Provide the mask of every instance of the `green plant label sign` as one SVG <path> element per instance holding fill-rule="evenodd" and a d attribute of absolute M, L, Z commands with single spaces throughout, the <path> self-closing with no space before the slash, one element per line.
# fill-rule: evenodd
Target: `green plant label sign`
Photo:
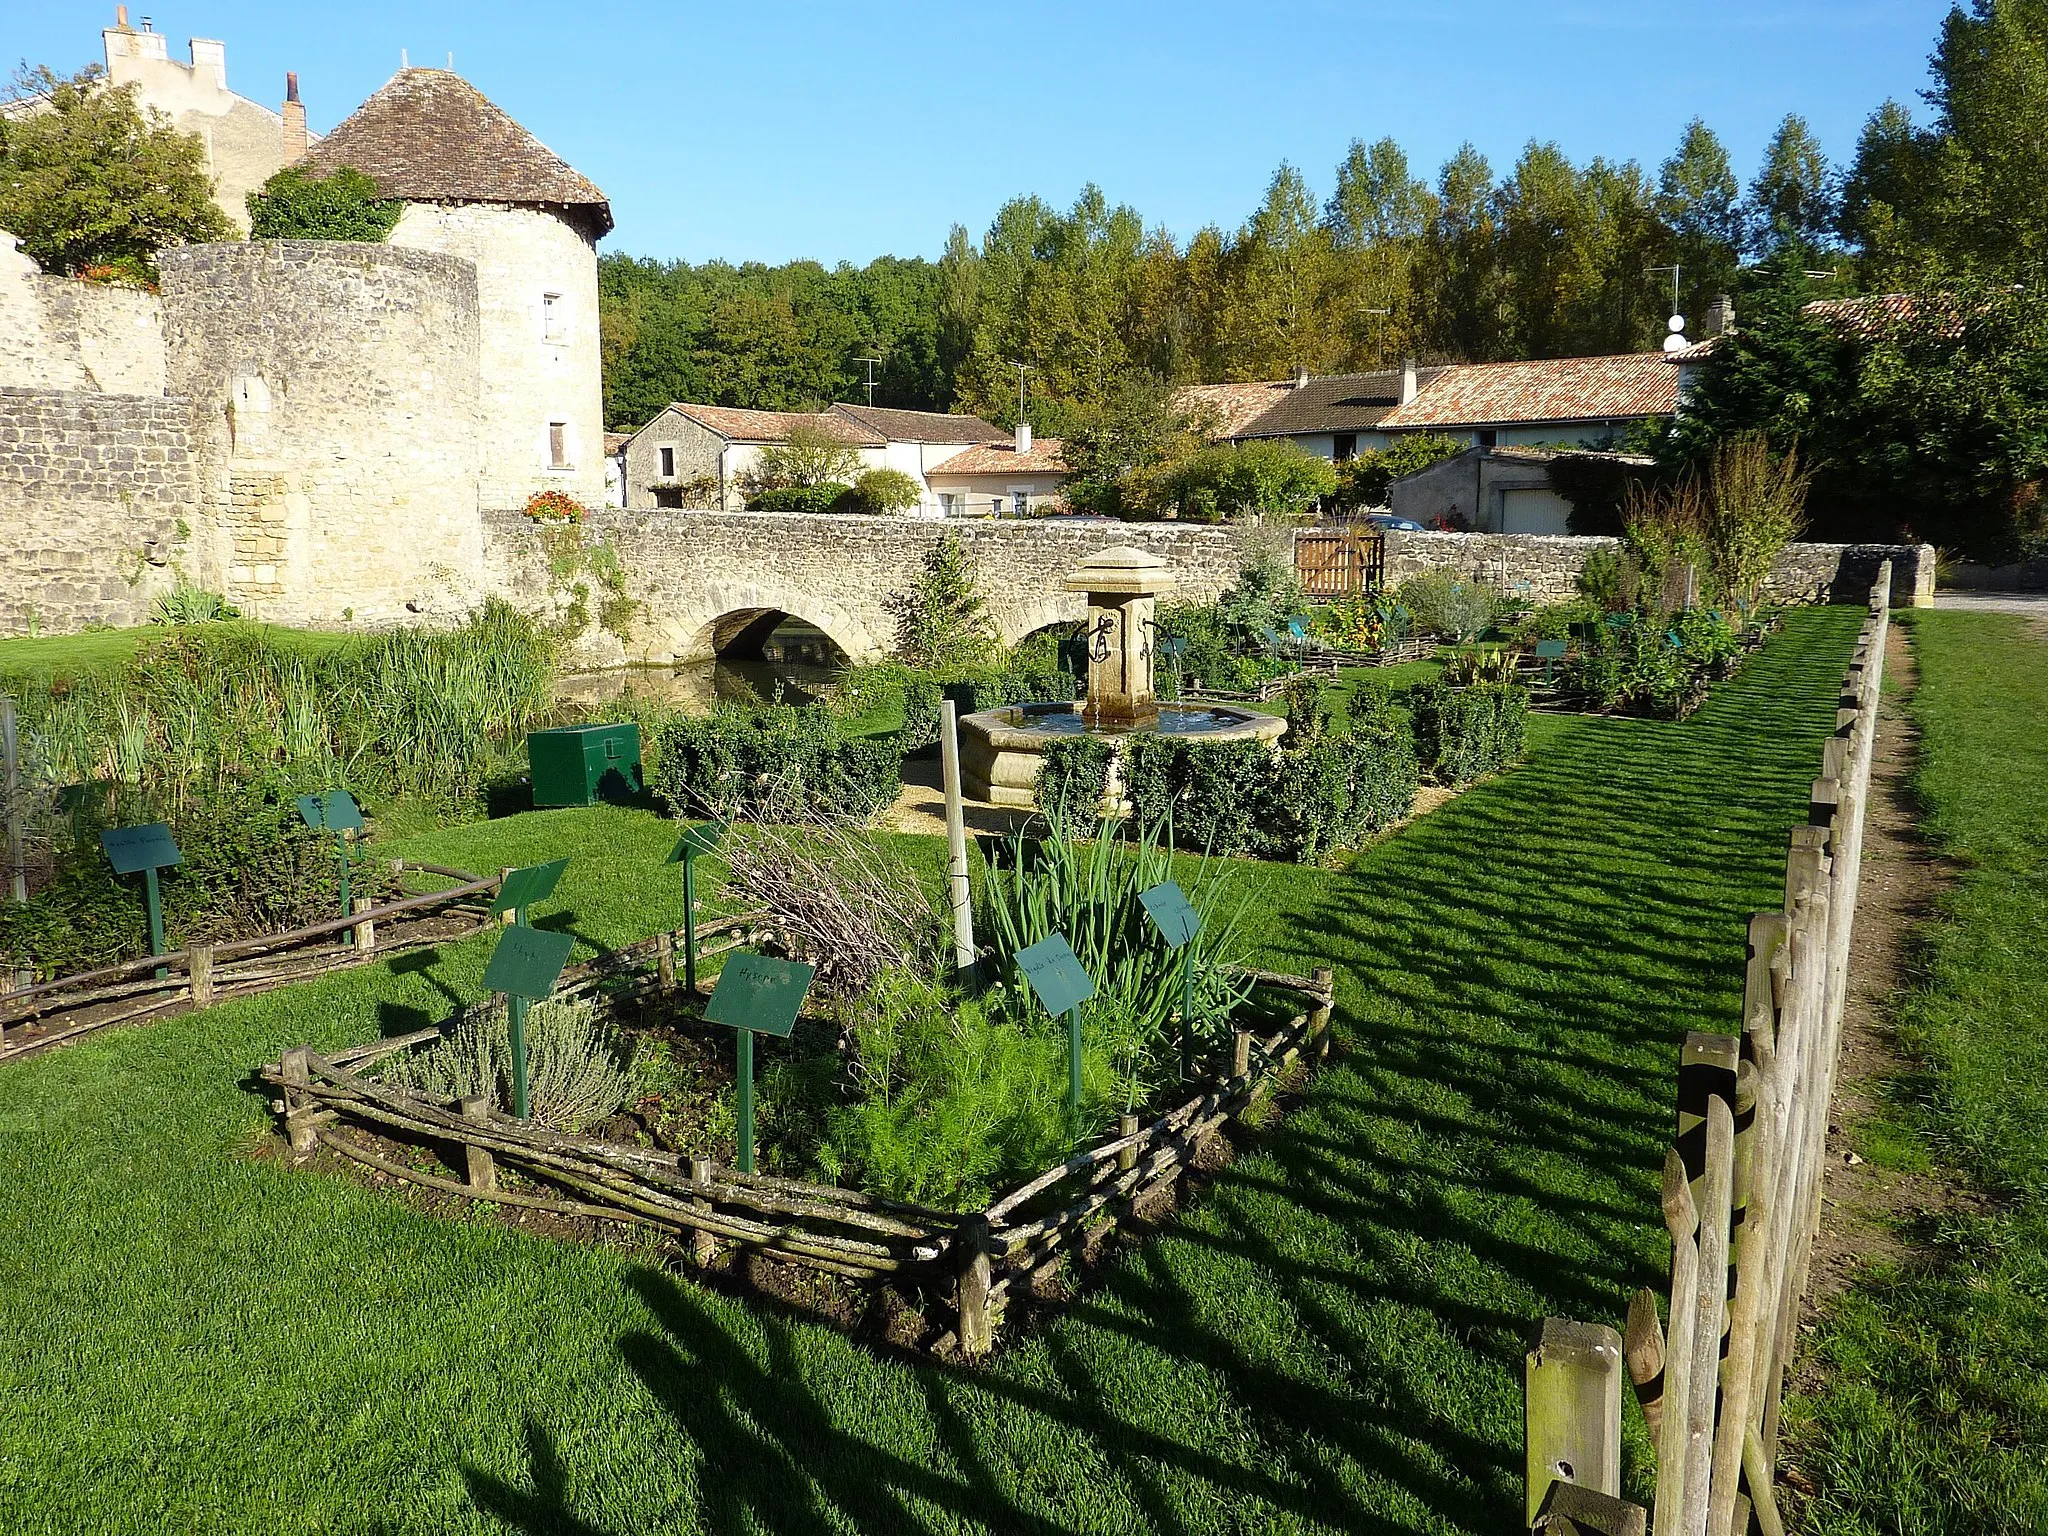
<path fill-rule="evenodd" d="M 334 789 L 316 795 L 310 794 L 297 797 L 297 805 L 304 823 L 313 830 L 339 833 L 364 830 L 365 823 L 354 797 L 345 789 Z"/>
<path fill-rule="evenodd" d="M 488 990 L 537 1001 L 549 995 L 573 948 L 574 938 L 569 934 L 520 926 L 505 929 L 487 966 L 483 983 Z"/>
<path fill-rule="evenodd" d="M 146 870 L 181 865 L 182 858 L 167 824 L 161 822 L 129 827 L 103 830 L 100 835 L 103 849 L 116 873 L 125 875 Z"/>
<path fill-rule="evenodd" d="M 565 858 L 551 862 L 514 869 L 504 876 L 500 891 L 489 911 L 494 916 L 510 910 L 523 910 L 552 895 L 569 861 Z"/>
<path fill-rule="evenodd" d="M 1140 892 L 1138 898 L 1153 925 L 1170 949 L 1177 949 L 1199 935 L 1203 921 L 1176 882 L 1168 880 Z"/>
<path fill-rule="evenodd" d="M 1095 985 L 1078 960 L 1065 936 L 1057 933 L 1018 952 L 1015 961 L 1047 1013 L 1057 1016 L 1064 1014 L 1095 995 Z"/>
<path fill-rule="evenodd" d="M 784 1038 L 790 1036 L 816 970 L 807 964 L 741 951 L 726 962 L 703 1015 L 709 1021 L 742 1030 Z"/>
<path fill-rule="evenodd" d="M 710 853 L 716 849 L 728 830 L 727 823 L 714 821 L 690 826 L 686 829 L 666 860 L 669 864 L 682 862 L 686 856 L 696 856 Z"/>

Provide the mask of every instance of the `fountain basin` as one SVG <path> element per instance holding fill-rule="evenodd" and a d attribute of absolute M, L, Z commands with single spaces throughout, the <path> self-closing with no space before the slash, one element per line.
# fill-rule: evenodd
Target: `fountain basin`
<path fill-rule="evenodd" d="M 1035 788 L 1047 741 L 1084 734 L 1113 738 L 1133 734 L 1159 734 L 1206 741 L 1257 740 L 1272 744 L 1287 730 L 1285 719 L 1227 706 L 1159 707 L 1156 719 L 1133 731 L 1092 725 L 1076 703 L 1055 703 L 1008 706 L 962 717 L 958 724 L 963 789 L 967 796 L 995 804 L 1027 808 L 1036 807 Z"/>

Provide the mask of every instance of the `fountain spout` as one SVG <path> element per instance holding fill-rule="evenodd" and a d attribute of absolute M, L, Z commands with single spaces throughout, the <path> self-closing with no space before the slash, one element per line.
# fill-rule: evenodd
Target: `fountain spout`
<path fill-rule="evenodd" d="M 1158 713 L 1153 671 L 1155 597 L 1174 589 L 1174 579 L 1158 556 L 1130 546 L 1113 546 L 1091 556 L 1062 581 L 1063 588 L 1087 595 L 1086 639 L 1088 659 L 1084 718 L 1091 727 L 1115 730 L 1144 729 L 1157 723 Z"/>

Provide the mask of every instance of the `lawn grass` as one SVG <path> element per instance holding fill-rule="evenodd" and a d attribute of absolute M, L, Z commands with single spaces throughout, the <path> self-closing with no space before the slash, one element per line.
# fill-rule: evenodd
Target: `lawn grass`
<path fill-rule="evenodd" d="M 1930 1166 L 1988 1196 L 1989 1208 L 1914 1228 L 1922 1257 L 1868 1274 L 1829 1311 L 1815 1347 L 1827 1384 L 1794 1410 L 1794 1449 L 1819 1486 L 1809 1524 L 1828 1533 L 2015 1533 L 2048 1531 L 2048 798 L 2048 643 L 2020 617 L 1936 611 L 1910 616 L 1921 685 L 1910 706 L 1924 738 L 1916 784 L 1936 846 L 1965 867 L 1929 936 L 1919 981 L 1894 1010 L 1914 1071 L 1880 1121 L 1857 1138 L 1893 1166 Z"/>
<path fill-rule="evenodd" d="M 476 994 L 487 938 L 85 1043 L 0 1070 L 0 1471 L 0 1528 L 10 1531 L 1051 1532 L 1500 1531 L 1520 1516 L 1522 1351 L 1546 1313 L 1612 1322 L 1662 1265 L 1656 1186 L 1684 1030 L 1735 1024 L 1747 912 L 1775 902 L 1787 830 L 1800 816 L 1861 610 L 1806 610 L 1689 722 L 1535 718 L 1529 761 L 1369 849 L 1346 871 L 1243 865 L 1250 921 L 1269 965 L 1336 965 L 1344 1054 L 1175 1227 L 1117 1259 L 1083 1297 L 976 1371 L 882 1357 L 825 1328 L 655 1269 L 622 1250 L 555 1245 L 484 1220 L 433 1218 L 349 1180 L 293 1172 L 262 1155 L 272 1122 L 246 1073 L 293 1044 L 333 1045 L 417 1026 Z M 640 813 L 605 809 L 535 814 L 417 837 L 407 850 L 481 868 L 574 854 L 547 922 L 611 945 L 678 919 L 677 874 L 658 863 L 674 829 Z M 1633 1419 L 1633 1483 L 1648 1447 Z"/>
<path fill-rule="evenodd" d="M 107 629 L 60 636 L 37 636 L 0 639 L 0 680 L 39 685 L 93 671 L 116 669 L 127 664 L 146 644 L 167 638 L 175 632 L 164 626 L 146 625 L 122 629 Z M 360 637 L 342 633 L 296 629 L 238 621 L 226 621 L 237 628 L 261 634 L 271 644 L 285 647 L 310 657 L 341 647 Z"/>

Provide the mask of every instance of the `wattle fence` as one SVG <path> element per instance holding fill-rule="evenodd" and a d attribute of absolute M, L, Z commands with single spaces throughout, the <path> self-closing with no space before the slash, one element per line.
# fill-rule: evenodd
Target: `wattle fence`
<path fill-rule="evenodd" d="M 1632 1298 L 1624 1329 L 1549 1318 L 1525 1365 L 1526 1527 L 1541 1530 L 1693 1536 L 1739 1536 L 1753 1527 L 1771 1536 L 1783 1531 L 1774 1488 L 1782 1394 L 1796 1343 L 1822 1201 L 1827 1130 L 1836 1080 L 1886 637 L 1891 574 L 1889 561 L 1880 569 L 1810 799 L 1808 822 L 1791 833 L 1782 908 L 1751 917 L 1741 1033 L 1689 1033 L 1680 1058 L 1674 1142 L 1663 1169 L 1662 1206 L 1673 1249 L 1666 1305 L 1648 1288 Z M 1654 1513 L 1621 1500 L 1621 1374 L 1626 1369 L 1657 1447 Z"/>

